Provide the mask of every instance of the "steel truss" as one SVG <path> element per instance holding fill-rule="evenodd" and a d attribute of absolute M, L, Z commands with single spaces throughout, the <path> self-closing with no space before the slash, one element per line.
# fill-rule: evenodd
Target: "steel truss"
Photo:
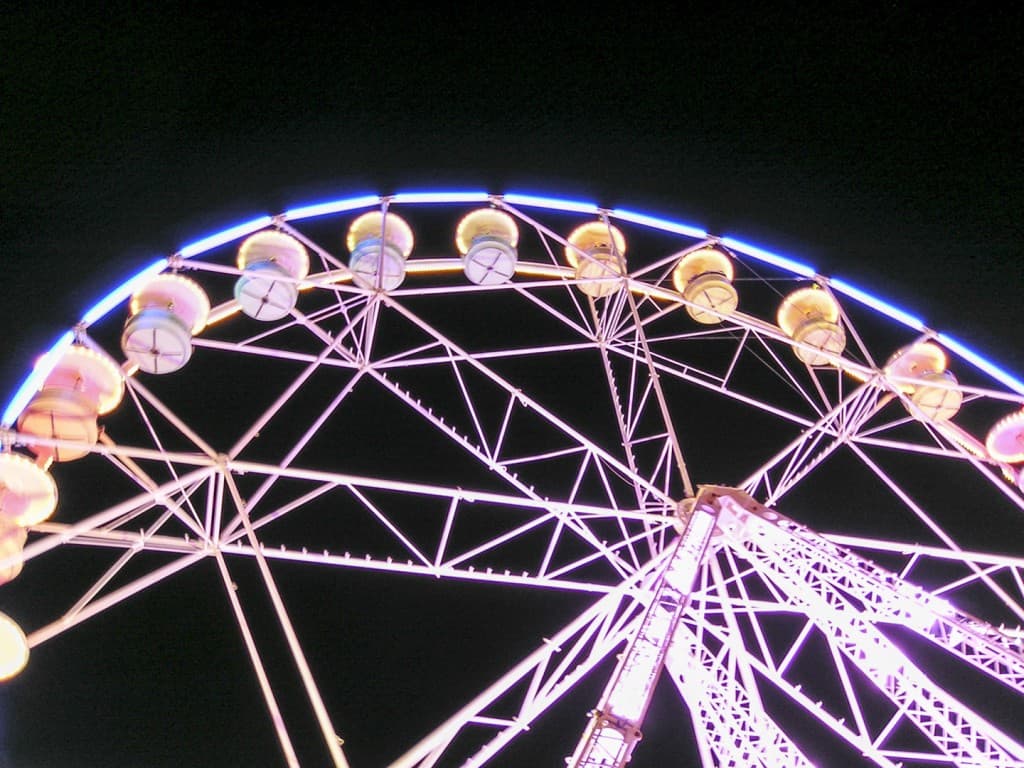
<path fill-rule="evenodd" d="M 287 564 L 420 577 L 433 581 L 576 593 L 591 604 L 563 625 L 527 628 L 535 647 L 414 746 L 387 756 L 394 768 L 502 765 L 544 714 L 566 706 L 589 675 L 612 673 L 581 734 L 556 747 L 573 768 L 617 768 L 644 757 L 644 720 L 662 677 L 688 712 L 697 755 L 704 767 L 863 765 L 1024 767 L 1020 727 L 938 679 L 907 642 L 910 637 L 1003 696 L 1024 697 L 1024 562 L 943 509 L 938 482 L 967 483 L 977 506 L 1018 522 L 1024 507 L 1015 467 L 989 457 L 975 423 L 1024 399 L 1002 372 L 959 373 L 964 419 L 930 419 L 884 362 L 897 346 L 945 339 L 881 301 L 783 257 L 640 214 L 500 196 L 457 197 L 453 199 L 375 198 L 263 218 L 175 253 L 163 264 L 226 296 L 242 273 L 232 262 L 240 238 L 269 226 L 296 237 L 312 254 L 315 269 L 297 284 L 301 301 L 282 320 L 261 325 L 242 316 L 232 298 L 215 305 L 184 378 L 143 376 L 124 363 L 126 398 L 94 444 L 23 433 L 11 422 L 0 435 L 5 449 L 76 448 L 92 455 L 61 468 L 60 480 L 109 489 L 35 527 L 20 556 L 26 572 L 2 592 L 31 605 L 32 575 L 70 550 L 88 550 L 102 564 L 83 582 L 63 585 L 60 605 L 26 632 L 33 649 L 204 562 L 214 567 L 286 764 L 348 764 L 353 736 L 331 710 L 330 677 L 311 660 L 287 597 Z M 420 202 L 490 205 L 513 216 L 521 231 L 516 279 L 496 285 L 469 284 L 455 255 L 410 259 L 406 282 L 391 292 L 357 287 L 343 259 L 326 246 L 323 222 L 373 208 L 401 212 Z M 848 347 L 822 367 L 801 364 L 770 310 L 784 292 L 810 282 L 840 298 Z M 741 307 L 718 324 L 696 325 L 686 315 L 690 303 L 671 282 L 679 258 L 710 245 L 725 249 L 736 264 Z M 637 244 L 618 258 L 614 290 L 596 299 L 564 260 L 566 216 L 622 228 Z M 293 736 L 293 720 L 260 637 L 253 594 L 238 587 L 242 572 L 255 572 L 323 743 L 317 756 Z M 124 318 L 93 311 L 74 331 L 74 341 L 121 362 L 117 339 Z M 883 508 L 901 524 L 899 536 L 856 524 Z M 858 329 L 882 318 L 894 348 L 880 349 Z M 231 391 L 230 364 L 242 370 L 240 392 L 217 398 L 216 385 Z M 426 460 L 394 459 L 408 442 Z M 859 518 L 840 516 L 852 504 Z"/>
<path fill-rule="evenodd" d="M 897 715 L 872 742 L 880 745 L 902 717 L 911 722 L 935 744 L 935 753 L 900 753 L 901 760 L 946 761 L 953 765 L 1022 765 L 1024 747 L 939 687 L 876 625 L 889 623 L 907 627 L 951 653 L 970 662 L 1000 682 L 1018 689 L 1024 656 L 1011 649 L 1010 639 L 996 629 L 961 613 L 894 575 L 821 539 L 795 523 L 737 493 L 725 490 L 722 499 L 722 526 L 728 546 L 756 571 L 757 576 L 785 594 L 787 604 L 797 605 L 834 646 L 898 706 Z"/>

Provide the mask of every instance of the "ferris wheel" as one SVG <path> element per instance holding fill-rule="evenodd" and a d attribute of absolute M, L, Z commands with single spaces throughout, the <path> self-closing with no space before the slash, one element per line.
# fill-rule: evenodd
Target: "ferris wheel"
<path fill-rule="evenodd" d="M 1024 383 L 946 333 L 871 293 L 787 256 L 646 213 L 522 194 L 419 192 L 328 201 L 240 223 L 161 258 L 101 299 L 43 355 L 5 408 L 0 456 L 0 675 L 17 676 L 37 646 L 58 646 L 81 625 L 129 620 L 134 599 L 202 567 L 254 675 L 282 765 L 314 761 L 293 735 L 294 716 L 263 642 L 268 615 L 318 738 L 319 764 L 357 767 L 358 732 L 337 715 L 336 666 L 310 657 L 311 620 L 298 621 L 287 582 L 300 566 L 343 578 L 355 572 L 495 591 L 575 595 L 579 608 L 530 638 L 531 647 L 480 675 L 464 670 L 476 691 L 447 709 L 426 700 L 407 703 L 437 717 L 415 740 L 388 748 L 392 768 L 508 765 L 548 714 L 600 675 L 603 687 L 549 759 L 576 768 L 640 764 L 645 721 L 660 680 L 687 716 L 694 750 L 702 766 L 1024 766 L 1024 545 Z"/>

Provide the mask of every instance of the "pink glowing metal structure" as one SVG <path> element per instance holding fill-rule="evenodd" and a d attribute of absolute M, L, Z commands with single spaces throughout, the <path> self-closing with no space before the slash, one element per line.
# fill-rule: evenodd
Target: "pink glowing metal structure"
<path fill-rule="evenodd" d="M 703 766 L 807 766 L 831 763 L 826 748 L 877 766 L 1024 766 L 1020 724 L 997 708 L 971 706 L 911 649 L 918 643 L 1020 705 L 1024 700 L 1024 556 L 1021 552 L 1021 467 L 987 451 L 985 429 L 1024 405 L 1024 385 L 1013 375 L 898 307 L 798 261 L 687 225 L 639 213 L 529 195 L 428 192 L 325 202 L 246 222 L 182 248 L 144 270 L 102 300 L 44 356 L 4 412 L 3 449 L 50 457 L 67 440 L 18 430 L 19 418 L 70 344 L 88 346 L 121 364 L 127 396 L 96 442 L 66 446 L 92 455 L 63 467 L 63 483 L 82 470 L 98 488 L 108 474 L 135 489 L 33 525 L 21 554 L 0 559 L 0 571 L 23 559 L 23 580 L 73 546 L 109 551 L 109 564 L 52 623 L 26 628 L 29 647 L 39 646 L 198 562 L 214 561 L 288 766 L 299 761 L 231 569 L 254 561 L 333 765 L 348 766 L 340 737 L 348 726 L 332 719 L 273 571 L 284 562 L 531 589 L 592 594 L 591 606 L 560 628 L 392 762 L 393 768 L 488 764 L 585 677 L 614 670 L 581 735 L 569 734 L 553 765 L 620 768 L 638 748 L 655 684 L 669 679 L 689 713 Z M 137 371 L 117 345 L 128 298 L 165 270 L 187 275 L 213 298 L 207 326 L 192 337 L 191 358 L 182 370 L 160 376 Z M 363 415 L 353 405 L 365 390 L 397 411 L 417 442 L 420 467 L 381 451 L 371 472 L 340 448 Z M 361 243 L 362 254 L 390 255 L 398 272 L 354 281 L 341 247 L 348 224 L 370 211 L 408 218 L 417 237 L 390 251 L 387 236 Z M 244 238 L 266 229 L 290 235 L 310 253 L 309 267 L 245 273 L 235 257 Z M 207 383 L 231 386 L 231 363 L 267 372 L 265 390 L 216 420 L 180 403 Z M 733 303 L 716 318 L 716 303 L 672 278 L 686 254 L 718 248 L 707 263 L 729 265 L 706 281 Z M 948 361 L 932 354 L 928 379 L 890 357 L 927 341 L 951 354 Z M 505 215 L 476 217 L 496 229 L 452 238 L 462 216 L 487 206 Z M 955 390 L 954 408 L 921 406 L 923 387 L 931 397 Z M 595 249 L 580 248 L 568 235 L 590 221 Z M 142 551 L 156 554 L 160 564 L 124 578 Z M 995 544 L 983 535 L 989 518 L 1016 537 Z M 261 319 L 258 291 L 288 300 Z M 359 535 L 353 545 L 336 529 L 339 517 Z M 245 313 L 231 289 L 245 278 Z M 782 302 L 790 301 L 785 330 L 775 320 Z M 514 276 L 487 272 L 492 257 Z"/>

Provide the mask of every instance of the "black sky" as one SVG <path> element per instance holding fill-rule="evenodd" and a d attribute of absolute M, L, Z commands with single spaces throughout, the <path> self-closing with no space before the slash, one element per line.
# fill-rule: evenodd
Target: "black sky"
<path fill-rule="evenodd" d="M 1022 13 L 1010 5 L 940 9 L 930 4 L 866 3 L 844 13 L 796 3 L 765 12 L 718 5 L 643 4 L 606 11 L 558 12 L 542 5 L 406 9 L 368 2 L 329 12 L 303 7 L 241 13 L 199 5 L 138 11 L 125 6 L 91 14 L 43 4 L 6 11 L 0 39 L 0 257 L 7 333 L 0 347 L 0 390 L 11 393 L 36 354 L 123 274 L 223 225 L 297 204 L 355 193 L 453 187 L 552 193 L 658 213 L 771 247 L 889 297 L 1016 371 L 1023 370 L 1021 289 L 1024 265 L 1022 145 L 1024 66 Z M 234 765 L 230 758 L 189 764 Z"/>

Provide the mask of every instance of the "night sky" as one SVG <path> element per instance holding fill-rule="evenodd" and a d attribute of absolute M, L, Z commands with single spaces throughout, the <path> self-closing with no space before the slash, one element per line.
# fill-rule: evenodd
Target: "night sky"
<path fill-rule="evenodd" d="M 866 4 L 845 15 L 796 4 L 769 13 L 711 5 L 683 11 L 665 2 L 575 15 L 527 5 L 408 11 L 374 2 L 327 13 L 302 7 L 244 14 L 200 6 L 139 12 L 111 7 L 93 15 L 39 7 L 7 11 L 0 37 L 0 241 L 6 333 L 0 349 L 0 391 L 11 394 L 36 356 L 118 278 L 221 226 L 308 202 L 370 192 L 447 188 L 530 191 L 649 211 L 763 245 L 874 290 L 984 352 L 1011 371 L 1023 371 L 1021 289 L 1024 267 L 1022 110 L 1024 15 L 1017 9 L 954 11 L 890 1 Z M 188 599 L 188 589 L 213 576 L 212 567 L 180 579 L 181 593 L 121 610 L 118 619 L 54 641 L 10 695 L 0 691 L 0 756 L 12 768 L 278 764 L 256 689 L 235 686 L 237 632 L 224 605 Z M 312 643 L 314 656 L 340 643 L 352 663 L 334 671 L 356 686 L 393 687 L 389 705 L 337 724 L 347 734 L 364 726 L 385 744 L 388 719 L 409 720 L 394 732 L 425 732 L 449 715 L 400 670 L 379 661 L 413 636 L 422 649 L 413 658 L 455 679 L 462 667 L 445 638 L 457 632 L 459 646 L 513 660 L 500 635 L 524 609 L 560 615 L 560 596 L 541 597 L 541 605 L 462 588 L 440 596 L 417 584 L 396 589 L 380 578 L 355 577 L 329 597 L 347 606 Z M 168 615 L 200 643 L 170 649 L 162 676 L 146 665 L 146 643 L 154 643 L 154 627 Z M 213 714 L 190 707 L 191 693 L 173 685 L 178 666 L 198 669 L 208 688 L 222 692 Z M 555 726 L 543 733 L 554 766 L 576 741 Z M 650 743 L 686 744 L 684 726 L 652 722 Z M 92 654 L 110 642 L 135 649 L 121 654 Z M 46 724 L 28 728 L 16 701 Z M 668 765 L 639 751 L 635 766 Z M 564 727 L 582 728 L 586 705 Z M 45 687 L 45 701 L 26 692 L 30 683 Z M 78 677 L 84 665 L 92 682 L 60 683 Z M 353 669 L 373 669 L 369 683 Z M 373 768 L 373 748 L 359 752 Z M 375 609 L 392 615 L 377 625 Z"/>

